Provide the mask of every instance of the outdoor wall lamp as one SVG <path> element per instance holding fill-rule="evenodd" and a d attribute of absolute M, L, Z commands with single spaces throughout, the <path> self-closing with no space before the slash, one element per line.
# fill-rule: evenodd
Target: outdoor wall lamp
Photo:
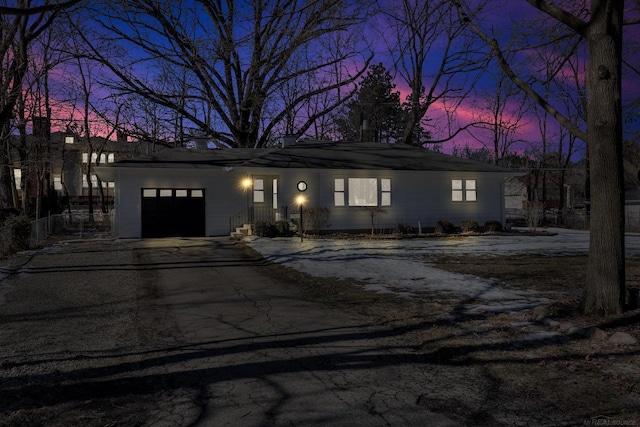
<path fill-rule="evenodd" d="M 250 188 L 252 185 L 252 180 L 250 177 L 246 177 L 242 180 L 241 184 L 242 186 L 245 190 Z"/>

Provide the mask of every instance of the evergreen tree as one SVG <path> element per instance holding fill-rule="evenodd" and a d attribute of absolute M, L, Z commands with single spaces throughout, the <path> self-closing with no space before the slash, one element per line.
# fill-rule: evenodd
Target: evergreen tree
<path fill-rule="evenodd" d="M 400 93 L 395 88 L 392 77 L 382 64 L 370 66 L 367 74 L 362 80 L 354 99 L 346 105 L 344 113 L 336 120 L 338 131 L 343 140 L 371 142 L 395 142 L 401 134 L 401 126 L 403 114 L 400 103 Z"/>

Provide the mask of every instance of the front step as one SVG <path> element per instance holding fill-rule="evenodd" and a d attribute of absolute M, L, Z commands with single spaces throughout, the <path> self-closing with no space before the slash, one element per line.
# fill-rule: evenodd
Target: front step
<path fill-rule="evenodd" d="M 231 236 L 232 238 L 241 239 L 247 236 L 252 236 L 253 234 L 253 225 L 251 224 L 243 224 L 243 226 L 241 227 L 237 227 L 234 232 L 231 232 Z"/>

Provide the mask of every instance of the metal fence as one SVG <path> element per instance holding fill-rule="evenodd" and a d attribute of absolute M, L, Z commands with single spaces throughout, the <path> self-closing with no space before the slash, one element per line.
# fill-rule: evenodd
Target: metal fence
<path fill-rule="evenodd" d="M 540 226 L 549 226 L 573 229 L 586 230 L 590 230 L 590 213 L 585 210 L 565 210 L 547 209 L 544 213 Z M 625 232 L 640 232 L 640 205 L 627 205 L 625 208 Z M 516 226 L 525 227 L 529 225 L 526 222 L 526 213 L 524 210 L 506 209 L 506 216 L 507 222 Z"/>
<path fill-rule="evenodd" d="M 229 230 L 234 231 L 237 227 L 241 227 L 245 224 L 254 224 L 257 222 L 263 222 L 272 223 L 272 222 L 287 218 L 287 207 L 283 206 L 278 211 L 270 207 L 254 206 L 250 206 L 243 209 L 231 217 L 229 223 Z"/>
<path fill-rule="evenodd" d="M 113 212 L 105 213 L 100 212 L 90 215 L 84 212 L 73 212 L 71 213 L 51 215 L 47 217 L 36 220 L 31 223 L 31 229 L 30 244 L 35 245 L 52 236 L 57 235 L 74 235 L 81 237 L 89 234 L 102 233 L 110 233 L 112 228 Z"/>
<path fill-rule="evenodd" d="M 548 226 L 584 230 L 588 230 L 590 222 L 589 212 L 582 210 L 569 210 L 545 209 L 543 215 L 540 216 L 540 222 L 535 226 Z M 526 209 L 505 209 L 507 223 L 519 227 L 526 227 L 530 226 L 527 218 L 531 219 Z"/>

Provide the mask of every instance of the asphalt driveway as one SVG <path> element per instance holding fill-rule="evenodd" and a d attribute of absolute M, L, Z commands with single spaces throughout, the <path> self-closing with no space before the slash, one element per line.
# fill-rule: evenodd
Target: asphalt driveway
<path fill-rule="evenodd" d="M 361 426 L 409 425 L 450 426 L 474 418 L 476 425 L 558 424 L 559 416 L 525 397 L 515 397 L 512 390 L 499 387 L 479 365 L 468 365 L 452 356 L 443 358 L 436 351 L 427 357 L 406 339 L 414 328 L 435 328 L 439 325 L 426 322 L 408 327 L 397 324 L 380 324 L 347 308 L 307 298 L 295 280 L 277 280 L 265 273 L 267 265 L 227 239 L 171 239 L 64 243 L 18 256 L 3 263 L 0 291 L 0 426 L 35 425 L 100 425 L 209 426 L 328 425 Z"/>

